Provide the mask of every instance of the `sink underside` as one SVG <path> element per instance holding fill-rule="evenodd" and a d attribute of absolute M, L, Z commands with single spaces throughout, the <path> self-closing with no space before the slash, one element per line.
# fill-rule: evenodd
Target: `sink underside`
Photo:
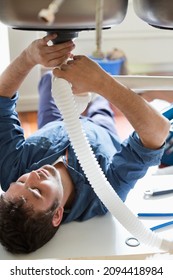
<path fill-rule="evenodd" d="M 135 12 L 136 12 L 137 16 L 149 24 L 156 27 L 161 28 L 169 29 L 173 29 L 173 0 L 133 0 L 133 4 Z"/>
<path fill-rule="evenodd" d="M 40 30 L 86 30 L 95 29 L 96 27 L 95 13 L 97 0 L 64 0 L 60 7 L 58 12 L 55 16 L 54 21 L 49 24 L 39 17 L 39 12 L 43 9 L 47 9 L 52 1 L 53 0 L 0 0 L 0 21 L 9 26 L 17 29 Z M 136 15 L 144 21 L 153 26 L 156 27 L 168 29 L 173 29 L 173 0 L 133 0 L 133 4 Z M 122 22 L 126 16 L 128 4 L 128 0 L 104 0 L 103 23 L 102 28 L 108 28 Z"/>
<path fill-rule="evenodd" d="M 49 24 L 45 23 L 38 15 L 41 9 L 47 9 L 50 4 L 53 0 L 31 0 L 27 1 L 23 0 L 0 0 L 0 21 L 9 26 L 13 28 L 23 29 L 40 30 L 70 29 L 80 30 L 95 29 L 95 16 L 96 4 L 97 0 L 65 0 L 60 7 L 58 12 L 55 16 L 55 19 L 53 23 Z M 127 12 L 128 0 L 104 0 L 103 28 L 107 28 L 122 22 Z"/>

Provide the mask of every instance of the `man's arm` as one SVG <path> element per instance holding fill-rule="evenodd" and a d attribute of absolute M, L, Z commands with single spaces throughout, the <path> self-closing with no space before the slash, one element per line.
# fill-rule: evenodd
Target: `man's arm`
<path fill-rule="evenodd" d="M 46 67 L 55 67 L 62 64 L 69 56 L 74 47 L 73 41 L 66 42 L 66 43 L 48 46 L 47 42 L 56 38 L 56 34 L 50 34 L 41 39 L 36 40 L 31 43 L 5 70 L 0 77 L 0 96 L 12 98 L 14 94 L 18 89 L 25 78 L 35 65 L 40 64 Z"/>
<path fill-rule="evenodd" d="M 84 56 L 75 56 L 73 60 L 69 61 L 67 65 L 62 65 L 61 70 L 56 68 L 53 72 L 55 76 L 68 80 L 72 85 L 73 93 L 78 94 L 85 92 L 95 92 L 101 95 L 114 105 L 119 108 L 129 121 L 134 128 L 138 134 L 144 146 L 151 149 L 157 149 L 161 147 L 165 141 L 169 131 L 170 125 L 168 120 L 159 113 L 153 108 L 142 98 L 136 94 L 131 90 L 122 85 L 109 75 L 103 70 L 95 63 L 88 58 Z"/>

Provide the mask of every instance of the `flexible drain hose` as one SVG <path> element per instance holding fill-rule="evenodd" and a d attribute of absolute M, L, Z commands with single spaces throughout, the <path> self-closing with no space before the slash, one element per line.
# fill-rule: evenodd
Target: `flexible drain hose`
<path fill-rule="evenodd" d="M 56 103 L 61 112 L 64 119 L 64 123 L 72 146 L 78 159 L 81 166 L 84 172 L 95 192 L 99 198 L 103 203 L 111 214 L 135 237 L 141 242 L 149 246 L 155 247 L 165 251 L 172 252 L 173 250 L 173 242 L 168 241 L 161 238 L 154 232 L 144 226 L 144 225 L 121 200 L 107 180 L 96 159 L 83 130 L 79 117 L 80 115 L 77 108 L 72 91 L 70 84 L 66 80 L 54 77 L 52 85 L 52 93 Z"/>

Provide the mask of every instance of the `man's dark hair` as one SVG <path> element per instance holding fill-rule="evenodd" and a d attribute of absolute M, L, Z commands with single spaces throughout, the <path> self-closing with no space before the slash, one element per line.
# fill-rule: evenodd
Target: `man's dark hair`
<path fill-rule="evenodd" d="M 53 204 L 51 208 L 45 212 L 34 212 L 33 208 L 25 205 L 25 201 L 22 197 L 15 200 L 8 201 L 1 194 L 0 201 L 0 242 L 6 249 L 8 251 L 15 254 L 29 253 L 35 251 L 49 241 L 55 234 L 59 227 L 54 227 L 52 224 L 52 219 L 54 214 L 54 210 L 59 206 L 57 201 Z"/>

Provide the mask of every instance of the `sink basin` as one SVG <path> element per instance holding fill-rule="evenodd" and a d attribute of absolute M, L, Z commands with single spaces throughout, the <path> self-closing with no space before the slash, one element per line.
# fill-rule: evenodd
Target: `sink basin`
<path fill-rule="evenodd" d="M 173 0 L 133 0 L 133 4 L 135 12 L 136 12 L 137 16 L 149 24 L 155 27 L 166 29 L 173 29 Z"/>
<path fill-rule="evenodd" d="M 55 16 L 54 23 L 48 24 L 44 21 L 38 16 L 39 12 L 43 9 L 47 9 L 50 4 L 53 0 L 0 0 L 0 21 L 9 26 L 16 29 L 41 30 L 56 30 L 63 29 L 82 30 L 95 29 L 95 14 L 96 0 L 65 0 L 60 7 L 58 12 Z M 128 0 L 105 0 L 104 3 L 103 28 L 107 28 L 122 22 L 127 12 Z"/>

